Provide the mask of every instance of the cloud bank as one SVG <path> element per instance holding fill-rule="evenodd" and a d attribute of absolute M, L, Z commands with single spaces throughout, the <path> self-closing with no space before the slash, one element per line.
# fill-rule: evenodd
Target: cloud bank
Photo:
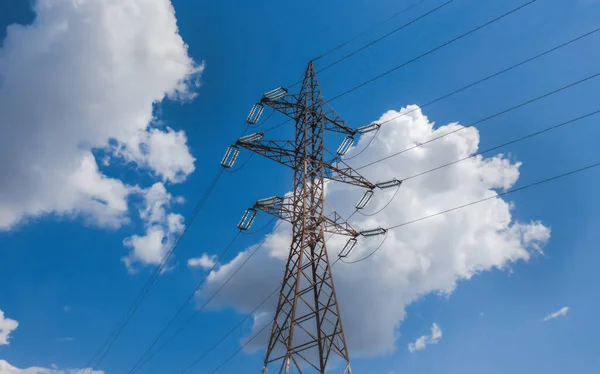
<path fill-rule="evenodd" d="M 135 187 L 135 180 L 126 181 L 109 175 L 100 168 L 95 156 L 103 153 L 102 166 L 121 167 L 130 166 L 164 183 L 181 183 L 194 171 L 194 159 L 189 150 L 185 133 L 168 127 L 155 117 L 153 106 L 166 98 L 174 100 L 191 100 L 204 66 L 194 62 L 188 54 L 188 48 L 179 34 L 173 7 L 169 0 L 102 0 L 39 0 L 34 3 L 35 19 L 31 25 L 10 25 L 0 48 L 0 151 L 0 230 L 11 230 L 31 220 L 49 215 L 82 219 L 89 224 L 110 228 L 118 228 L 129 221 L 129 198 L 147 189 Z M 167 225 L 147 222 L 145 240 L 134 236 L 127 242 L 133 250 L 131 261 L 155 263 L 154 259 L 163 250 L 155 243 L 161 235 L 168 238 Z"/>
<path fill-rule="evenodd" d="M 540 252 L 550 236 L 550 230 L 539 221 L 521 222 L 513 220 L 514 204 L 500 198 L 390 231 L 385 242 L 381 244 L 382 238 L 360 238 L 359 244 L 346 260 L 350 261 L 362 258 L 381 245 L 379 251 L 367 260 L 352 265 L 339 262 L 332 268 L 347 340 L 354 357 L 389 353 L 395 350 L 402 322 L 406 317 L 406 307 L 429 293 L 450 295 L 461 281 L 469 280 L 479 273 L 496 269 L 506 269 L 516 262 L 527 261 L 536 253 Z M 390 204 L 395 190 L 377 191 L 375 197 L 363 213 L 375 213 L 389 203 L 388 208 L 373 216 L 354 215 L 349 222 L 359 230 L 391 226 L 497 194 L 496 190 L 510 189 L 518 180 L 520 163 L 500 154 L 487 158 L 477 156 L 455 165 L 406 181 Z M 290 243 L 290 226 L 284 223 L 272 232 L 263 246 L 210 304 L 214 309 L 232 308 L 242 313 L 249 313 L 274 290 L 281 281 Z M 364 169 L 360 172 L 373 182 L 400 179 L 476 153 L 479 145 L 479 134 L 477 128 L 466 128 L 450 136 Z M 390 111 L 381 116 L 380 121 L 391 120 L 382 127 L 367 151 L 347 162 L 357 167 L 461 127 L 457 122 L 437 127 L 414 105 L 399 111 Z M 342 216 L 349 217 L 364 191 L 338 183 L 327 183 L 326 199 Z M 206 286 L 198 294 L 199 299 L 206 298 L 219 288 L 248 256 L 254 247 L 250 247 L 211 273 Z M 271 321 L 277 299 L 273 296 L 255 315 L 251 335 Z M 330 258 L 336 258 L 346 239 L 333 236 L 327 243 Z M 268 339 L 268 329 L 251 342 L 249 349 L 263 349 Z M 347 158 L 357 154 L 371 139 L 372 133 L 362 136 Z"/>

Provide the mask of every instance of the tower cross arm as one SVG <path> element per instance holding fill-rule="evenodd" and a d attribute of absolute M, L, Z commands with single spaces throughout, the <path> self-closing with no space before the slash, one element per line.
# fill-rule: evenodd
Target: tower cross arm
<path fill-rule="evenodd" d="M 323 162 L 324 166 L 326 170 L 326 178 L 332 180 L 344 183 L 358 186 L 369 189 L 373 189 L 377 186 L 372 183 L 351 167 L 346 164 L 342 162 L 337 162 L 338 165 L 335 165 L 334 162 L 326 163 L 328 162 Z"/>
<path fill-rule="evenodd" d="M 257 140 L 257 141 L 246 142 L 236 141 L 236 146 L 242 147 L 260 155 L 264 156 L 275 161 L 291 168 L 294 168 L 297 163 L 297 156 L 295 151 L 296 147 L 292 141 Z"/>
<path fill-rule="evenodd" d="M 275 203 L 271 201 L 267 203 L 261 203 L 260 200 L 253 206 L 253 208 L 269 214 L 279 219 L 292 223 L 294 222 L 294 204 L 290 199 L 276 198 L 280 200 Z M 353 237 L 358 237 L 360 234 L 336 212 L 334 210 L 333 212 L 322 217 L 325 232 Z"/>
<path fill-rule="evenodd" d="M 299 113 L 307 111 L 316 116 L 321 116 L 325 123 L 325 130 L 333 131 L 349 135 L 356 135 L 356 130 L 349 126 L 333 109 L 328 106 L 329 111 L 324 114 L 316 111 L 310 108 L 303 107 L 296 102 L 289 102 L 285 97 L 277 100 L 272 100 L 263 98 L 262 103 L 283 114 L 295 120 L 298 118 Z"/>

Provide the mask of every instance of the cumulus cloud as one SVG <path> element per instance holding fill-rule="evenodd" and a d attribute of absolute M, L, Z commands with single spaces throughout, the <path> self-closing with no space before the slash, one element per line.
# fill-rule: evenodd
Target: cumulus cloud
<path fill-rule="evenodd" d="M 332 267 L 347 340 L 354 356 L 366 356 L 392 352 L 395 348 L 402 321 L 406 318 L 406 307 L 427 294 L 451 294 L 458 284 L 484 271 L 510 268 L 511 264 L 529 260 L 533 254 L 540 252 L 550 236 L 550 230 L 540 222 L 520 222 L 513 219 L 514 204 L 501 198 L 495 198 L 485 202 L 390 231 L 377 253 L 367 260 L 352 265 L 339 262 Z M 520 163 L 500 154 L 487 158 L 477 156 L 455 165 L 406 181 L 388 207 L 376 216 L 354 215 L 349 222 L 358 230 L 395 225 L 480 199 L 497 195 L 496 190 L 510 188 L 518 180 Z M 250 312 L 273 291 L 281 281 L 291 238 L 290 225 L 282 224 L 274 230 L 261 248 L 212 302 L 212 308 L 233 308 L 242 313 Z M 363 175 L 374 182 L 406 177 L 476 153 L 479 145 L 479 132 L 475 127 L 466 129 L 419 148 L 361 170 Z M 388 111 L 379 120 L 384 121 L 402 114 L 406 114 L 383 125 L 368 151 L 347 162 L 357 167 L 461 127 L 458 123 L 435 127 L 417 107 L 411 106 L 400 111 Z M 326 199 L 344 218 L 352 214 L 354 204 L 364 193 L 360 189 L 333 182 L 326 185 Z M 198 296 L 201 300 L 217 290 L 250 254 L 253 247 L 241 252 L 231 261 L 210 274 L 207 283 Z M 253 335 L 272 319 L 277 300 L 273 296 L 257 312 L 252 329 Z M 346 260 L 357 260 L 370 253 L 381 244 L 382 236 L 369 239 L 360 237 L 358 245 Z M 373 213 L 384 207 L 391 199 L 395 191 L 379 190 L 364 213 Z M 333 236 L 327 243 L 330 259 L 334 258 L 347 239 Z M 264 348 L 269 337 L 267 328 L 263 336 L 259 336 L 249 345 L 250 349 Z M 355 155 L 368 143 L 373 133 L 363 135 L 348 157 Z"/>
<path fill-rule="evenodd" d="M 408 349 L 411 354 L 417 351 L 423 350 L 430 344 L 437 344 L 442 336 L 442 331 L 437 323 L 433 323 L 431 329 L 431 335 L 424 335 L 418 338 L 415 342 L 408 345 Z"/>
<path fill-rule="evenodd" d="M 104 227 L 117 228 L 128 221 L 128 197 L 139 190 L 118 179 L 110 177 L 100 170 L 93 152 L 104 150 L 102 166 L 113 165 L 112 159 L 136 167 L 168 183 L 182 182 L 194 169 L 194 159 L 188 151 L 186 133 L 164 126 L 154 115 L 153 106 L 164 99 L 187 100 L 192 99 L 203 65 L 195 64 L 187 52 L 187 46 L 179 35 L 171 0 L 103 0 L 38 0 L 33 4 L 36 17 L 31 25 L 12 25 L 7 28 L 7 35 L 0 47 L 0 157 L 3 161 L 0 170 L 0 230 L 9 230 L 27 220 L 51 214 L 69 217 L 82 217 L 90 223 Z"/>
<path fill-rule="evenodd" d="M 193 268 L 198 267 L 205 269 L 205 270 L 210 269 L 216 264 L 216 256 L 210 256 L 205 253 L 203 253 L 200 257 L 196 258 L 191 258 L 187 261 L 189 267 Z"/>
<path fill-rule="evenodd" d="M 559 310 L 546 316 L 543 320 L 545 322 L 549 321 L 550 320 L 555 319 L 559 317 L 565 317 L 567 314 L 569 310 L 569 307 L 565 307 L 567 306 L 563 307 Z"/>
<path fill-rule="evenodd" d="M 105 372 L 100 370 L 82 369 L 67 369 L 61 370 L 54 364 L 51 365 L 51 368 L 33 367 L 22 369 L 13 366 L 4 360 L 0 360 L 0 374 L 105 374 Z"/>
<path fill-rule="evenodd" d="M 165 255 L 184 228 L 183 220 L 183 216 L 173 213 L 168 213 L 171 203 L 174 199 L 172 195 L 168 193 L 163 183 L 158 182 L 146 190 L 141 192 L 144 197 L 144 202 L 143 206 L 139 211 L 139 215 L 145 226 L 145 234 L 141 236 L 135 235 L 129 237 L 124 240 L 124 245 L 132 250 L 128 255 L 122 259 L 130 271 L 135 272 L 136 269 L 134 265 L 138 264 L 143 265 L 156 265 L 161 263 Z"/>
<path fill-rule="evenodd" d="M 18 327 L 19 323 L 15 320 L 5 317 L 4 312 L 0 309 L 0 345 L 9 345 L 9 335 Z"/>

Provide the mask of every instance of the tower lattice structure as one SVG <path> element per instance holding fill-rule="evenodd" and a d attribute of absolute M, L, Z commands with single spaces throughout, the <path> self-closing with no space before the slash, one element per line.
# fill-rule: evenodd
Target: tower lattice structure
<path fill-rule="evenodd" d="M 260 210 L 292 223 L 292 241 L 264 362 L 263 373 L 325 373 L 326 369 L 340 368 L 341 372 L 351 374 L 350 358 L 342 324 L 331 268 L 330 257 L 326 248 L 325 232 L 349 236 L 354 242 L 359 233 L 355 230 L 335 212 L 325 213 L 324 179 L 361 186 L 371 191 L 376 187 L 336 156 L 333 161 L 326 162 L 324 139 L 326 131 L 333 131 L 347 135 L 342 147 L 349 148 L 357 131 L 346 124 L 323 99 L 312 61 L 307 67 L 300 91 L 296 94 L 289 94 L 286 89 L 280 88 L 265 94 L 258 106 L 261 112 L 265 105 L 293 119 L 296 125 L 294 141 L 280 141 L 264 140 L 261 133 L 242 138 L 235 144 L 294 169 L 293 192 L 285 198 L 275 197 L 258 201 L 251 210 Z"/>

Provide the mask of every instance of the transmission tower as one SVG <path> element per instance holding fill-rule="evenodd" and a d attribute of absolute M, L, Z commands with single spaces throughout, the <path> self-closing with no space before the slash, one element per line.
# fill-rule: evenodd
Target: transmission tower
<path fill-rule="evenodd" d="M 230 168 L 242 147 L 294 169 L 294 191 L 284 198 L 276 197 L 258 200 L 254 206 L 245 213 L 239 225 L 240 229 L 248 229 L 254 220 L 258 210 L 266 212 L 292 224 L 292 240 L 266 354 L 263 372 L 292 373 L 325 373 L 326 369 L 343 366 L 343 373 L 351 374 L 350 358 L 346 342 L 324 237 L 325 232 L 349 236 L 349 240 L 339 256 L 347 256 L 354 246 L 359 235 L 379 234 L 382 229 L 359 233 L 354 229 L 334 211 L 329 213 L 325 212 L 324 185 L 325 179 L 356 185 L 367 189 L 357 208 L 363 208 L 369 201 L 376 187 L 385 188 L 395 185 L 394 181 L 376 185 L 370 182 L 342 161 L 341 157 L 352 147 L 355 134 L 376 130 L 379 125 L 373 124 L 356 130 L 347 125 L 323 99 L 312 62 L 307 67 L 300 91 L 296 94 L 289 94 L 286 88 L 279 88 L 265 93 L 260 103 L 255 104 L 246 120 L 250 124 L 256 124 L 266 105 L 292 119 L 296 122 L 295 140 L 291 141 L 263 140 L 263 133 L 256 133 L 242 137 L 227 152 L 221 164 Z M 346 134 L 345 138 L 331 161 L 325 161 L 324 135 L 326 130 Z"/>

